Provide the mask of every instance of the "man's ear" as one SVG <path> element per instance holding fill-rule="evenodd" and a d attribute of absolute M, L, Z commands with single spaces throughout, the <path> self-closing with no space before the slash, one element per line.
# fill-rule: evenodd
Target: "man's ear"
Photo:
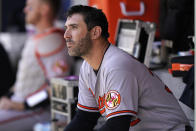
<path fill-rule="evenodd" d="M 92 28 L 91 31 L 91 39 L 93 40 L 99 38 L 101 36 L 102 30 L 100 26 L 96 26 Z"/>

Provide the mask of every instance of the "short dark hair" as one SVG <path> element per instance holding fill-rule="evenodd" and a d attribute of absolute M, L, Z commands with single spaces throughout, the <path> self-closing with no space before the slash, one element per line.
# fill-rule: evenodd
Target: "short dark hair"
<path fill-rule="evenodd" d="M 61 0 L 41 0 L 41 1 L 49 4 L 52 9 L 52 11 L 55 18 L 58 14 L 61 6 L 60 7 L 61 3 Z"/>
<path fill-rule="evenodd" d="M 66 17 L 69 17 L 73 15 L 74 14 L 79 14 L 83 15 L 84 19 L 85 22 L 89 31 L 94 27 L 96 26 L 100 26 L 102 29 L 102 31 L 101 36 L 105 38 L 106 40 L 109 36 L 108 27 L 108 23 L 107 19 L 105 15 L 102 11 L 103 10 L 92 7 L 83 5 L 74 5 L 76 6 L 72 6 L 68 11 L 66 15 Z"/>

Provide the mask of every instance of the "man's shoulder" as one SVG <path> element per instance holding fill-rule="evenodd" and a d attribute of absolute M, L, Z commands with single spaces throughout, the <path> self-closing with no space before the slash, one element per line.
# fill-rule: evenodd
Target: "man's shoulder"
<path fill-rule="evenodd" d="M 109 49 L 105 57 L 103 62 L 102 63 L 102 71 L 107 72 L 121 71 L 130 72 L 134 73 L 141 70 L 142 72 L 144 69 L 144 67 L 142 63 L 140 62 L 130 54 L 129 54 L 121 49 L 112 45 Z"/>
<path fill-rule="evenodd" d="M 104 65 L 108 66 L 111 65 L 111 66 L 116 65 L 127 64 L 132 63 L 130 62 L 134 60 L 132 56 L 126 52 L 119 48 L 113 45 L 110 45 L 110 47 L 104 57 Z"/>
<path fill-rule="evenodd" d="M 39 52 L 41 54 L 46 54 L 56 51 L 60 49 L 62 49 L 66 47 L 65 41 L 63 37 L 63 33 L 62 30 L 54 28 L 54 29 L 51 30 L 47 32 L 34 37 L 36 43 L 34 44 L 36 44 L 36 48 L 37 52 Z"/>

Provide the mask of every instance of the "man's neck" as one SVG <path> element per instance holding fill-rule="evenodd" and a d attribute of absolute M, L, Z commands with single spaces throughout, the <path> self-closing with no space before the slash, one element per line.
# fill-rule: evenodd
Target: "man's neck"
<path fill-rule="evenodd" d="M 46 31 L 54 26 L 52 22 L 49 22 L 41 21 L 36 25 L 35 26 L 38 33 L 42 33 Z"/>
<path fill-rule="evenodd" d="M 84 58 L 91 66 L 94 70 L 98 70 L 100 67 L 105 53 L 109 45 L 109 42 L 104 40 L 100 41 L 97 42 L 100 42 L 95 44 L 94 42 L 95 47 L 94 45 L 91 51 L 88 56 Z M 100 43 L 101 42 L 103 43 Z"/>

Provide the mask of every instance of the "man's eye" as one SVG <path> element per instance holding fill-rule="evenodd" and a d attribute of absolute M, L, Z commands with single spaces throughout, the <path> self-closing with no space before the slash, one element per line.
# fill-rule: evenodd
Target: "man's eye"
<path fill-rule="evenodd" d="M 72 29 L 77 29 L 77 26 L 72 26 Z"/>
<path fill-rule="evenodd" d="M 64 27 L 64 31 L 68 30 L 67 29 L 67 27 Z"/>

